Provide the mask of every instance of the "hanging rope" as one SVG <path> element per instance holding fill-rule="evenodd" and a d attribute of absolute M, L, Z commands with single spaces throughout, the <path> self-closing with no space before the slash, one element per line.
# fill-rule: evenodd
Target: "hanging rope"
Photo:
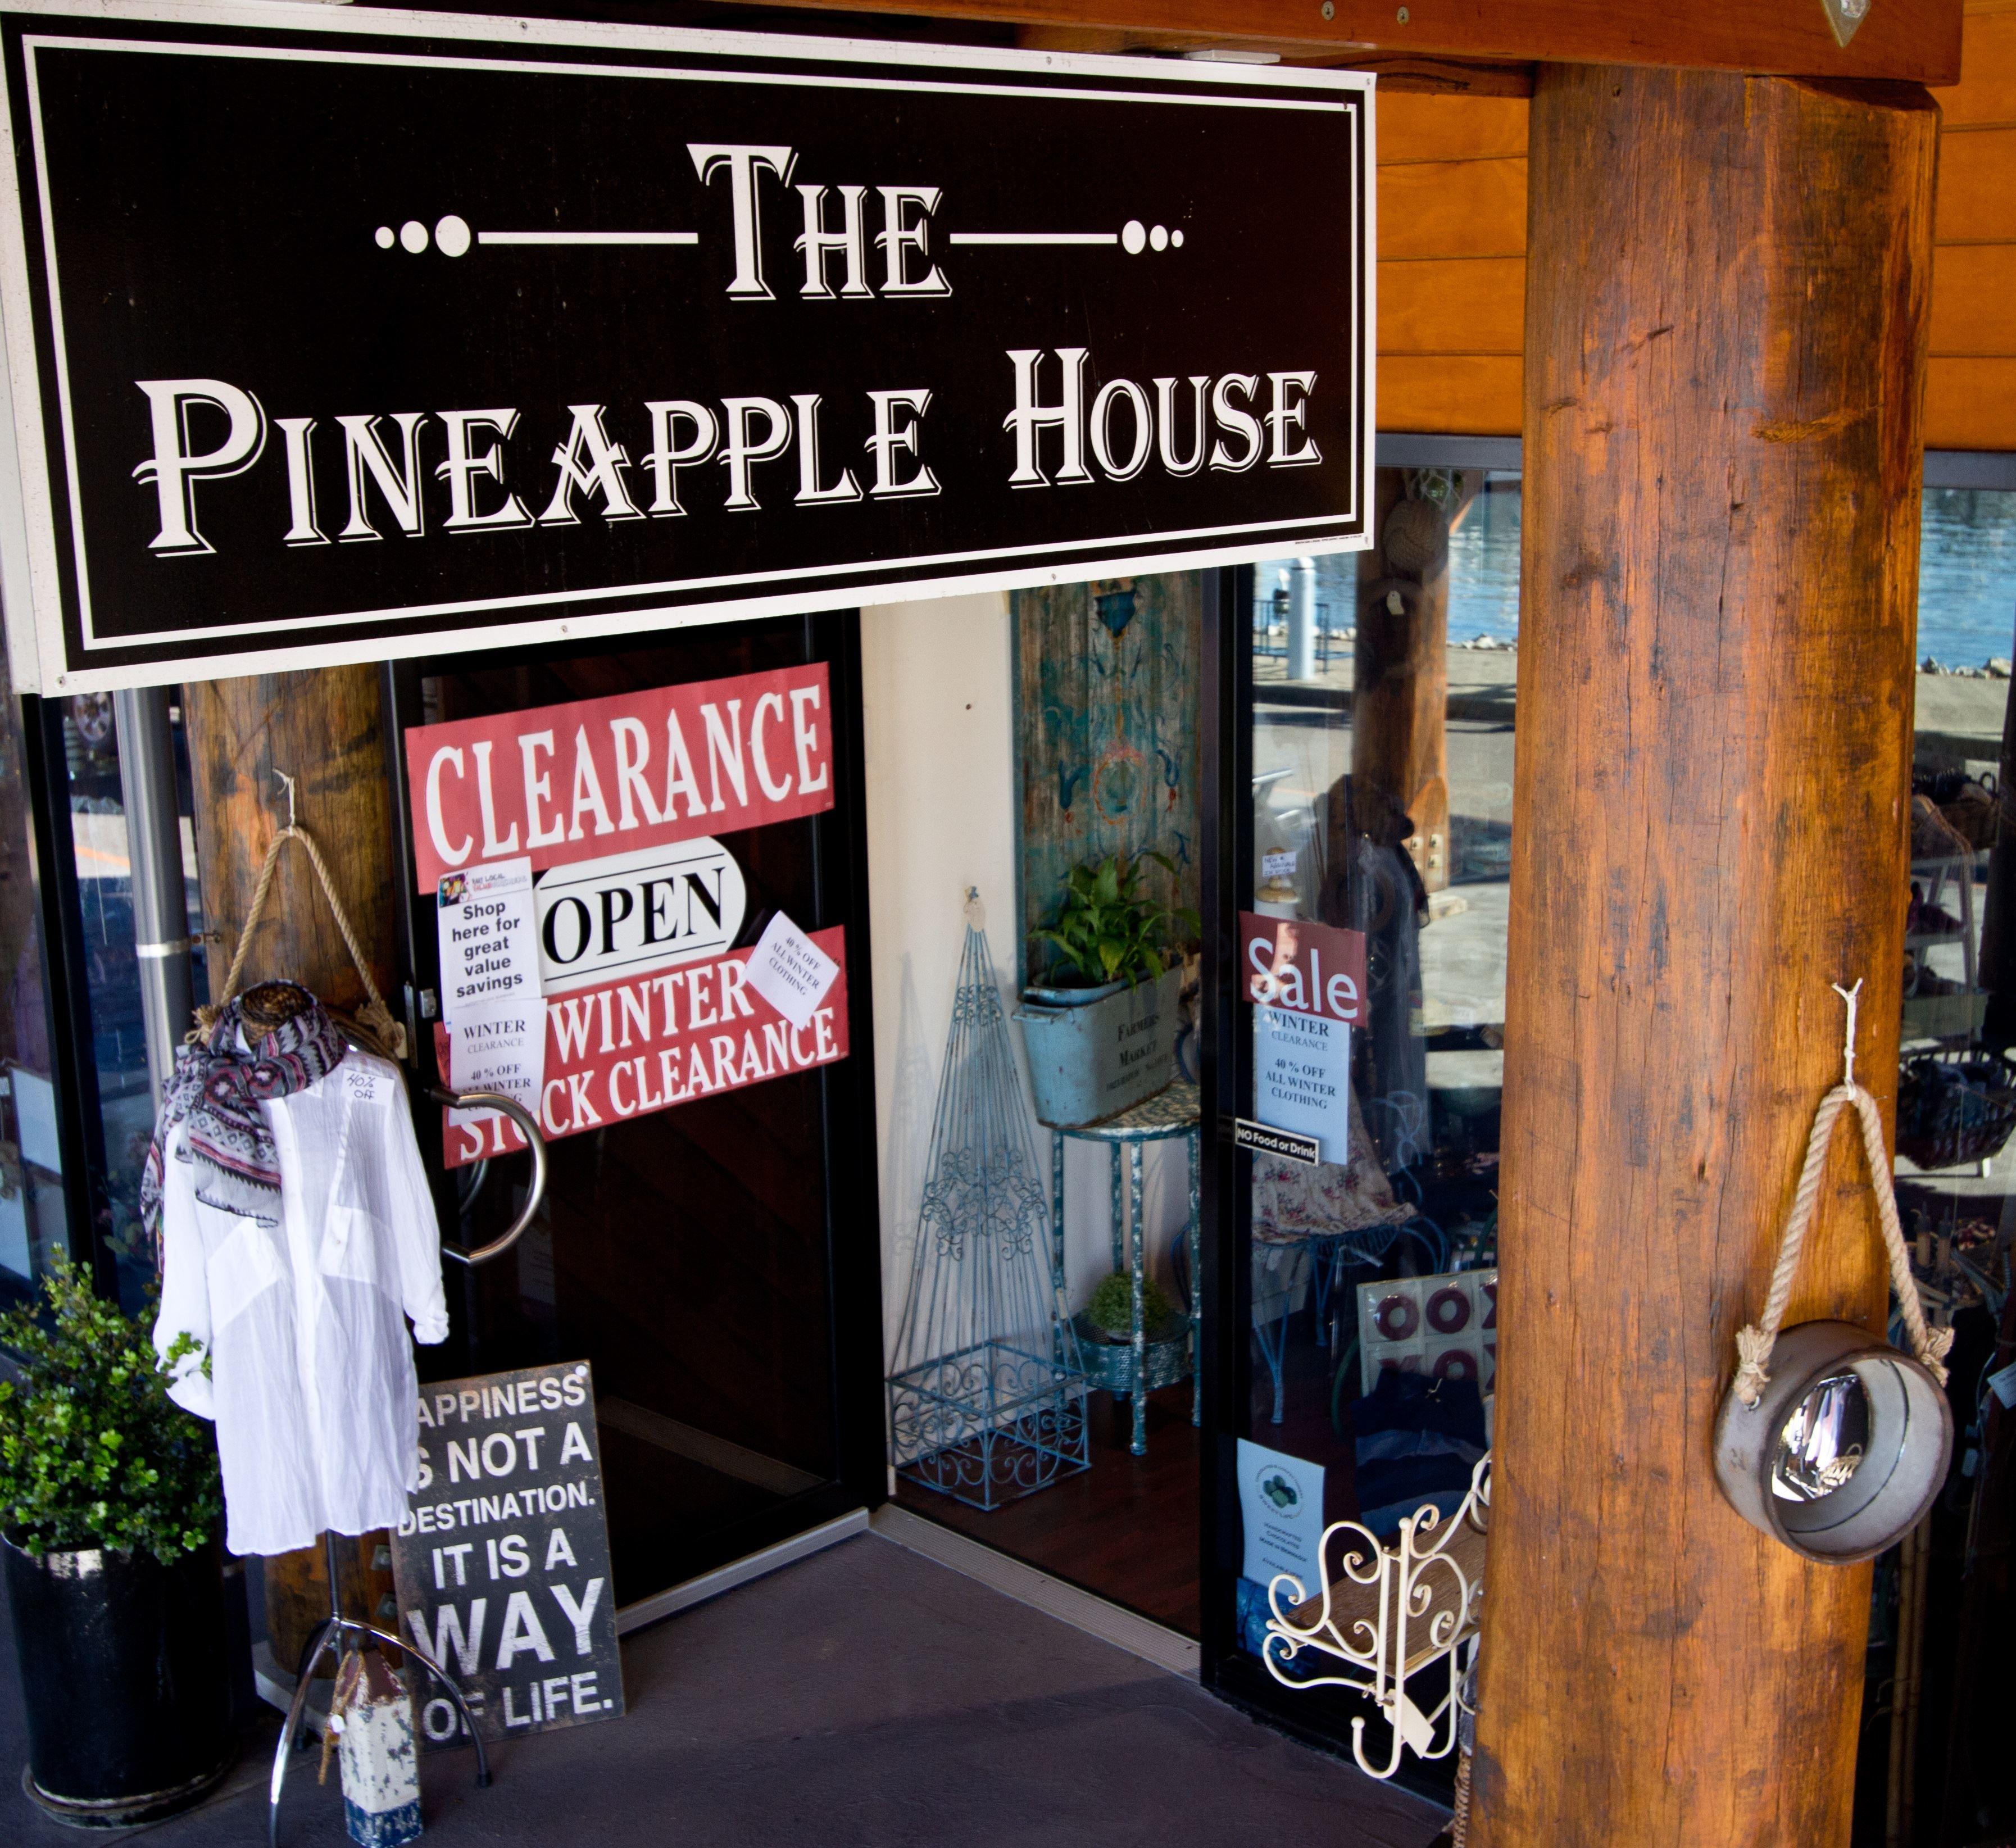
<path fill-rule="evenodd" d="M 1827 1093 L 1816 1115 L 1795 1194 L 1783 1233 L 1763 1314 L 1759 1323 L 1744 1327 L 1737 1337 L 1739 1364 L 1732 1390 L 1745 1405 L 1755 1407 L 1768 1381 L 1768 1363 L 1783 1321 L 1820 1191 L 1827 1153 L 1836 1122 L 1852 1104 L 1859 1121 L 1892 1278 L 1913 1354 L 1942 1386 L 1947 1378 L 1943 1360 L 1953 1338 L 1951 1328 L 1932 1328 L 1926 1323 L 1910 1263 L 1894 1195 L 1877 1103 L 1853 1078 L 1856 1024 L 1861 982 L 1859 978 L 1852 991 L 1832 985 L 1847 1003 L 1843 1081 Z"/>
<path fill-rule="evenodd" d="M 405 1028 L 392 1015 L 375 983 L 357 937 L 337 892 L 320 850 L 306 828 L 292 821 L 272 839 L 257 883 L 220 1000 L 195 1010 L 196 1027 L 187 1037 L 193 1043 L 211 1032 L 225 1005 L 237 993 L 252 939 L 261 921 L 286 843 L 297 841 L 307 852 L 325 897 L 369 998 L 358 1013 L 358 1020 L 391 1057 L 402 1061 L 406 1055 Z"/>

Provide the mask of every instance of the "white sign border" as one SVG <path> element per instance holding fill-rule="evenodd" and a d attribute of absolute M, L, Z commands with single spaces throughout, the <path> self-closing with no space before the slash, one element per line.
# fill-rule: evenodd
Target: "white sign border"
<path fill-rule="evenodd" d="M 1087 575 L 1067 564 L 985 570 L 982 560 L 1000 553 L 1090 551 L 1114 542 L 1103 539 L 660 585 L 605 586 L 578 593 L 585 600 L 780 579 L 794 586 L 773 595 L 458 630 L 420 637 L 380 636 L 304 646 L 278 640 L 308 629 L 381 621 L 418 621 L 472 606 L 430 605 L 339 614 L 255 629 L 259 640 L 240 652 L 171 661 L 73 670 L 66 656 L 59 567 L 11 99 L 0 82 L 0 332 L 7 355 L 0 401 L 0 590 L 14 691 L 70 694 L 174 683 L 193 664 L 204 678 L 379 661 L 422 652 L 458 653 L 1057 584 Z M 866 63 L 1080 76 L 1283 91 L 1278 101 L 1246 95 L 1224 98 L 1226 106 L 1323 108 L 1307 92 L 1355 94 L 1364 110 L 1362 164 L 1351 186 L 1353 343 L 1363 353 L 1360 483 L 1368 488 L 1374 467 L 1376 376 L 1375 195 L 1366 178 L 1376 171 L 1375 78 L 1363 72 L 564 21 L 341 8 L 310 0 L 10 0 L 0 12 L 30 16 L 573 48 L 622 49 L 811 63 Z M 1359 517 L 1358 507 L 1304 520 L 1134 535 L 1140 544 L 1188 541 L 1178 551 L 1088 561 L 1101 577 L 1169 572 L 1252 561 L 1279 553 L 1287 530 Z M 181 632 L 101 642 L 92 637 L 67 393 L 61 405 L 84 647 L 142 647 L 171 643 Z M 893 563 L 934 573 L 889 584 L 812 589 L 808 578 L 849 574 Z M 362 52 L 319 52 L 301 47 L 182 47 L 190 54 L 373 60 Z M 53 235 L 45 195 L 43 218 L 59 388 L 66 384 Z M 1208 104 L 1210 98 L 1067 88 L 1050 93 L 1089 100 Z M 25 34 L 23 48 L 31 110 L 37 99 L 33 54 L 38 43 L 111 47 L 121 41 Z M 1371 534 L 1298 539 L 1296 550 L 1309 555 L 1370 549 Z M 734 80 L 740 74 L 589 65 L 595 74 Z M 891 80 L 761 73 L 748 81 L 891 86 Z M 578 64 L 484 57 L 466 62 L 509 69 L 583 69 Z M 383 61 L 450 67 L 464 60 L 393 55 Z M 175 56 L 175 45 L 144 40 L 147 51 Z M 1260 545 L 1237 538 L 1258 528 L 1272 536 Z M 501 600 L 483 599 L 474 607 L 508 608 Z M 900 88 L 948 88 L 922 79 Z"/>

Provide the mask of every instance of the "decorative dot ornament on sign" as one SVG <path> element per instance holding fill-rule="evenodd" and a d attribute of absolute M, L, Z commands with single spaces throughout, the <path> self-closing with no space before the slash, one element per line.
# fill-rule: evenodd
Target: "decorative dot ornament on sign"
<path fill-rule="evenodd" d="M 421 220 L 408 220 L 396 229 L 389 224 L 376 226 L 373 240 L 379 249 L 389 251 L 398 247 L 416 256 L 432 248 L 450 258 L 461 258 L 473 247 L 697 247 L 701 241 L 698 232 L 664 229 L 619 231 L 567 229 L 473 231 L 464 218 L 451 213 L 437 220 L 431 232 Z M 1129 254 L 1183 249 L 1186 238 L 1183 229 L 1131 218 L 1117 232 L 970 232 L 948 233 L 948 245 L 968 247 L 1118 247 Z"/>

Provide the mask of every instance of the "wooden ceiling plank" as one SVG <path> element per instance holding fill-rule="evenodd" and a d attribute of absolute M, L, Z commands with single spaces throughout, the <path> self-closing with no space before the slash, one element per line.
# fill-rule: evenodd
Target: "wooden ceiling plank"
<path fill-rule="evenodd" d="M 1527 220 L 1527 168 L 1524 158 L 1415 163 L 1380 167 L 1377 178 L 1378 255 L 1381 261 L 1431 258 L 1521 258 L 1525 254 Z"/>
<path fill-rule="evenodd" d="M 1522 100 L 1496 98 L 1461 100 L 1393 92 L 1381 85 L 1377 103 L 1377 157 L 1381 166 L 1414 160 L 1438 161 L 1507 157 L 1525 158 L 1528 148 L 1529 106 Z"/>
<path fill-rule="evenodd" d="M 1377 348 L 1380 353 L 1520 355 L 1523 348 L 1525 261 L 1523 258 L 1381 261 L 1378 267 Z"/>
<path fill-rule="evenodd" d="M 2016 243 L 1944 245 L 1935 253 L 1930 326 L 1930 351 L 1941 356 L 2016 355 Z M 2016 435 L 2014 430 L 1998 446 L 2006 447 Z"/>
<path fill-rule="evenodd" d="M 1939 243 L 2016 242 L 2016 127 L 1987 130 L 1942 137 L 1935 237 Z"/>
<path fill-rule="evenodd" d="M 1956 85 L 1938 92 L 1944 131 L 2016 122 L 2016 9 L 2008 12 L 1985 14 L 1969 13 L 1964 23 L 1960 79 Z"/>
<path fill-rule="evenodd" d="M 1928 361 L 1925 414 L 1925 441 L 1928 448 L 2003 452 L 2011 448 L 2016 428 L 2016 358 L 1949 358 L 1935 355 Z M 1381 427 L 1396 427 L 1386 423 L 1387 399 L 1381 398 Z M 1379 374 L 1382 395 L 1386 388 L 1384 362 Z"/>

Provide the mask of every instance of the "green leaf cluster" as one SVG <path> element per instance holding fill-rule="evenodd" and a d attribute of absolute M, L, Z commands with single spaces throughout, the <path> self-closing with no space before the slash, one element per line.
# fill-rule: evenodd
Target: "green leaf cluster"
<path fill-rule="evenodd" d="M 1130 986 L 1161 977 L 1185 943 L 1198 937 L 1201 926 L 1194 910 L 1158 905 L 1141 890 L 1143 861 L 1152 861 L 1175 875 L 1175 863 L 1162 853 L 1150 852 L 1130 859 L 1120 853 L 1071 870 L 1059 913 L 1052 923 L 1032 932 L 1031 940 L 1046 945 L 1052 952 L 1052 974 L 1075 975 L 1075 985 L 1095 986 L 1123 980 Z"/>
<path fill-rule="evenodd" d="M 151 1552 L 165 1565 L 210 1541 L 223 1508 L 217 1453 L 210 1426 L 176 1407 L 165 1391 L 180 1360 L 202 1347 L 188 1335 L 179 1336 L 166 1359 L 157 1357 L 149 1338 L 157 1303 L 152 1291 L 137 1319 L 95 1294 L 85 1275 L 59 1256 L 43 1279 L 43 1302 L 0 1315 L 0 1340 L 22 1366 L 22 1383 L 0 1382 L 0 1533 L 31 1554 L 92 1549 Z"/>
<path fill-rule="evenodd" d="M 1101 1281 L 1094 1290 L 1085 1312 L 1086 1321 L 1103 1334 L 1132 1337 L 1132 1283 L 1129 1273 L 1116 1271 Z M 1168 1296 L 1152 1279 L 1144 1278 L 1143 1299 L 1143 1327 L 1146 1337 L 1154 1340 L 1173 1313 Z"/>

